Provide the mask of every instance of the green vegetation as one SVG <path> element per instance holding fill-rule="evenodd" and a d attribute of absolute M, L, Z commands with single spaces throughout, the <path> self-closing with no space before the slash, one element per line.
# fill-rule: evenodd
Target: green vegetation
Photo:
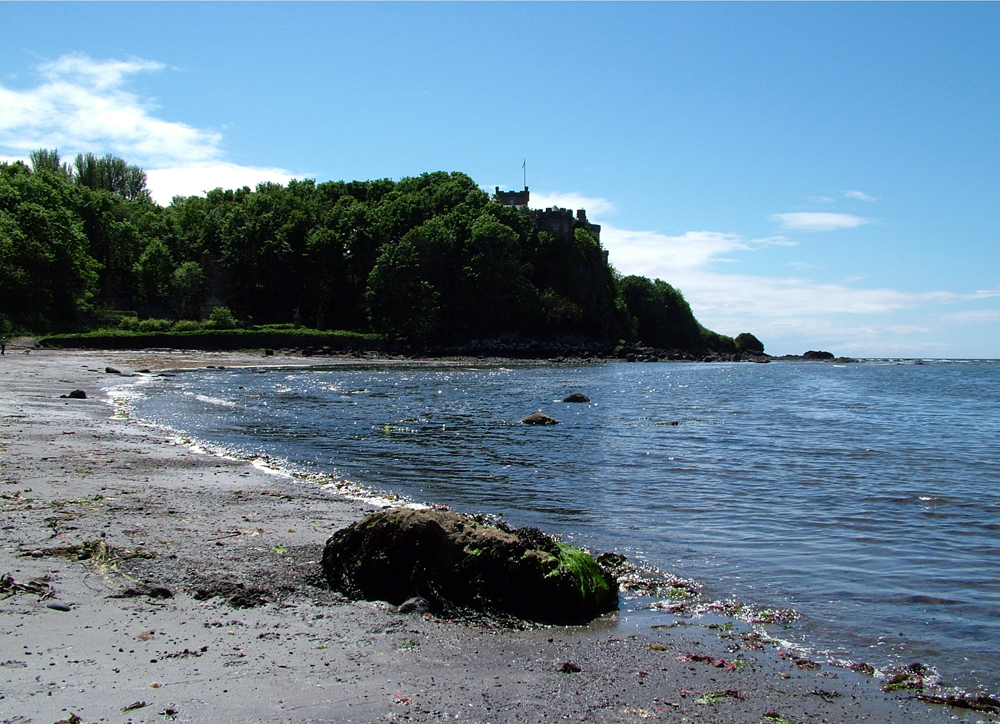
<path fill-rule="evenodd" d="M 595 560 L 587 553 L 579 549 L 557 541 L 556 544 L 559 549 L 559 565 L 571 571 L 580 583 L 580 595 L 584 607 L 597 609 L 608 599 L 612 592 L 609 584 Z"/>
<path fill-rule="evenodd" d="M 283 333 L 310 327 L 309 336 L 328 328 L 421 344 L 457 344 L 486 339 L 578 339 L 612 344 L 621 341 L 692 351 L 732 352 L 756 349 L 760 341 L 746 333 L 741 343 L 701 328 L 680 292 L 661 280 L 619 276 L 608 263 L 605 250 L 584 224 L 561 238 L 536 230 L 527 209 L 500 205 L 464 174 L 439 172 L 404 179 L 321 183 L 308 180 L 208 192 L 205 197 L 176 197 L 167 208 L 151 201 L 143 170 L 113 156 L 78 155 L 73 164 L 63 162 L 55 150 L 41 149 L 31 154 L 31 165 L 0 163 L 0 332 L 83 332 L 97 336 L 261 333 L 293 321 Z"/>
<path fill-rule="evenodd" d="M 749 352 L 760 354 L 764 352 L 764 346 L 762 342 L 751 333 L 745 332 L 738 335 L 734 340 L 736 348 L 740 353 Z"/>

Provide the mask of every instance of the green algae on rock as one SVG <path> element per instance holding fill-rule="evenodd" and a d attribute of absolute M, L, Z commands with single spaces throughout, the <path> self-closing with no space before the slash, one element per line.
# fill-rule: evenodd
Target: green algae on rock
<path fill-rule="evenodd" d="M 415 596 L 423 597 L 438 609 L 452 606 L 508 614 L 527 620 L 558 624 L 583 623 L 618 607 L 618 585 L 613 576 L 604 572 L 587 552 L 556 541 L 536 529 L 505 530 L 478 519 L 448 511 L 396 508 L 375 513 L 335 533 L 327 542 L 321 564 L 330 586 L 354 598 L 385 601 L 397 605 Z"/>

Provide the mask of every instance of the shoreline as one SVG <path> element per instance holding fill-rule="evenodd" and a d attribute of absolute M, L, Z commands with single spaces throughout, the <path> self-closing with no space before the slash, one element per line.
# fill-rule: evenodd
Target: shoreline
<path fill-rule="evenodd" d="M 75 714 L 83 721 L 245 721 L 290 722 L 404 720 L 514 721 L 524 720 L 778 722 L 820 721 L 944 722 L 955 716 L 992 720 L 994 716 L 925 704 L 911 698 L 881 694 L 876 682 L 835 667 L 805 668 L 769 649 L 733 648 L 733 641 L 699 625 L 625 633 L 600 620 L 588 626 L 512 630 L 398 614 L 383 604 L 350 601 L 314 583 L 323 544 L 332 532 L 375 509 L 304 482 L 275 477 L 245 461 L 199 453 L 166 441 L 162 432 L 116 417 L 101 390 L 109 382 L 104 367 L 161 369 L 201 366 L 315 366 L 317 358 L 255 357 L 238 353 L 37 351 L 0 358 L 0 506 L 4 528 L 0 572 L 51 597 L 20 589 L 0 601 L 0 721 L 56 722 Z M 88 400 L 59 399 L 78 387 L 88 392 Z M 746 660 L 733 670 L 707 662 Z M 567 661 L 582 670 L 561 673 Z M 68 611 L 47 607 L 57 599 Z"/>

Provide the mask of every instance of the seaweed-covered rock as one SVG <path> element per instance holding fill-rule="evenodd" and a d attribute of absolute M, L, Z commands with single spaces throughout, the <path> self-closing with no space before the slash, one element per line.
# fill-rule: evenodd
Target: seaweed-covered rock
<path fill-rule="evenodd" d="M 618 606 L 617 580 L 603 571 L 589 554 L 557 541 L 535 529 L 505 530 L 473 518 L 448 511 L 396 508 L 375 513 L 334 534 L 326 543 L 321 566 L 330 585 L 351 597 L 386 601 L 398 605 L 418 595 L 439 610 L 453 605 L 485 612 L 500 612 L 535 621 L 560 624 L 583 623 Z"/>

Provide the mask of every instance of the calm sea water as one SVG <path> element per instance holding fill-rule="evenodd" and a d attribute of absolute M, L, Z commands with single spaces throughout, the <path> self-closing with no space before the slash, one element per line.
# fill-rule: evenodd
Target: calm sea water
<path fill-rule="evenodd" d="M 190 371 L 143 384 L 132 413 L 218 448 L 249 456 L 267 454 L 294 470 L 339 475 L 375 490 L 397 492 L 416 502 L 445 503 L 461 511 L 500 514 L 513 525 L 534 525 L 596 550 L 614 550 L 704 583 L 710 596 L 795 608 L 803 617 L 785 636 L 799 639 L 817 652 L 880 664 L 920 661 L 936 666 L 949 684 L 1000 690 L 1000 452 L 1000 362 L 867 363 L 847 365 L 783 362 L 757 364 L 439 365 Z M 522 417 L 540 408 L 562 424 L 543 428 L 517 424 Z M 590 405 L 557 402 L 573 390 L 587 394 Z"/>

